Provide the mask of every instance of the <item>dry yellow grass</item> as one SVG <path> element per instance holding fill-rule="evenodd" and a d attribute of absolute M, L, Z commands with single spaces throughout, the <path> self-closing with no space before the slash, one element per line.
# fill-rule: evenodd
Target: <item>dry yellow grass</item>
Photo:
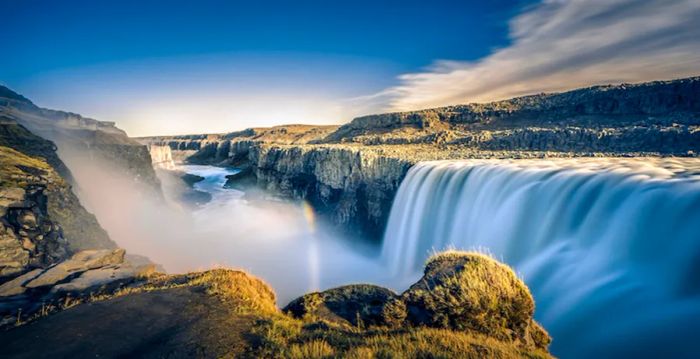
<path fill-rule="evenodd" d="M 242 314 L 242 317 L 234 315 L 221 320 L 239 320 L 244 317 L 256 322 L 244 336 L 247 341 L 244 356 L 252 358 L 474 358 L 512 358 L 517 357 L 540 358 L 551 358 L 546 349 L 498 335 L 498 328 L 493 332 L 484 333 L 471 328 L 461 329 L 405 325 L 377 326 L 365 327 L 325 321 L 311 316 L 296 319 L 282 313 L 275 304 L 275 295 L 268 285 L 261 280 L 241 271 L 216 269 L 203 272 L 172 276 L 157 274 L 147 278 L 141 278 L 139 282 L 108 293 L 96 293 L 89 297 L 66 300 L 60 305 L 65 309 L 83 302 L 104 300 L 136 293 L 163 290 L 188 286 L 200 288 L 208 295 L 218 298 L 235 313 Z M 444 261 L 457 260 L 466 254 L 456 253 L 441 254 L 443 261 L 433 257 L 428 263 L 428 271 L 446 265 Z M 479 275 L 494 281 L 493 273 L 485 273 L 480 269 L 467 270 L 468 276 Z M 502 302 L 488 298 L 483 303 L 490 309 L 497 309 Z M 528 328 L 538 334 L 547 335 L 533 320 Z M 517 292 L 506 279 L 498 290 L 510 290 Z M 435 310 L 455 311 L 446 305 L 435 303 Z M 460 306 L 459 298 L 445 294 L 442 298 L 450 298 L 455 306 Z M 529 308 L 516 308 L 504 307 L 505 313 L 513 310 L 529 312 Z M 514 275 L 508 267 L 497 263 L 499 269 Z M 481 259 L 496 262 L 486 256 L 473 259 L 482 266 Z M 391 311 L 405 311 L 404 307 L 399 305 Z M 472 293 L 464 292 L 465 296 L 474 300 Z M 457 287 L 461 284 L 447 280 Z M 209 330 L 217 330 L 212 325 Z M 492 325 L 487 321 L 485 326 Z"/>
<path fill-rule="evenodd" d="M 44 161 L 40 159 L 28 156 L 9 147 L 0 146 L 0 188 L 5 187 L 15 187 L 13 186 L 25 187 L 31 181 L 32 177 L 43 176 L 53 173 L 53 169 Z M 58 176 L 54 176 L 53 180 L 60 180 Z"/>
<path fill-rule="evenodd" d="M 513 358 L 519 357 L 540 358 L 551 358 L 546 348 L 550 339 L 546 331 L 533 320 L 534 303 L 528 289 L 509 267 L 498 262 L 487 255 L 469 252 L 451 251 L 434 255 L 426 264 L 426 274 L 440 278 L 429 285 L 419 282 L 403 296 L 408 306 L 420 304 L 422 309 L 429 312 L 430 322 L 401 325 L 407 307 L 396 303 L 387 307 L 388 315 L 396 318 L 398 323 L 382 326 L 363 327 L 335 321 L 328 321 L 312 315 L 304 315 L 297 319 L 282 315 L 275 315 L 258 321 L 251 331 L 252 343 L 247 355 L 252 358 L 327 358 Z M 310 301 L 316 296 L 309 296 Z"/>

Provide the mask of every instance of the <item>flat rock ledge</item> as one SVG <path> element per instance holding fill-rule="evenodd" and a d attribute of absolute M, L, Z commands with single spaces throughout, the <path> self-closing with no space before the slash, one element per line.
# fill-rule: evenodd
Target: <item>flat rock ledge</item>
<path fill-rule="evenodd" d="M 44 269 L 37 268 L 23 274 L 0 285 L 0 327 L 16 322 L 21 313 L 30 313 L 35 311 L 39 308 L 43 309 L 46 303 L 51 303 L 60 298 L 83 295 L 106 286 L 125 282 L 152 274 L 157 270 L 156 266 L 137 257 L 127 256 L 123 248 L 113 250 L 86 250 L 75 253 L 72 257 Z"/>

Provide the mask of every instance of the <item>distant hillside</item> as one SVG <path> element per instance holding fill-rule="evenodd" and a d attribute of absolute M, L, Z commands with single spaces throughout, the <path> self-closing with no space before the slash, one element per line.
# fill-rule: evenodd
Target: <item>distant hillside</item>
<path fill-rule="evenodd" d="M 473 142 L 474 135 L 489 135 L 518 137 L 518 133 L 508 133 L 503 131 L 554 129 L 588 129 L 598 131 L 612 129 L 622 132 L 628 132 L 640 128 L 655 128 L 659 130 L 672 127 L 696 131 L 700 121 L 700 76 L 684 79 L 633 84 L 599 86 L 552 94 L 540 94 L 483 104 L 469 104 L 416 111 L 381 114 L 360 117 L 341 127 L 318 143 L 358 142 L 367 144 L 396 143 L 446 143 Z"/>

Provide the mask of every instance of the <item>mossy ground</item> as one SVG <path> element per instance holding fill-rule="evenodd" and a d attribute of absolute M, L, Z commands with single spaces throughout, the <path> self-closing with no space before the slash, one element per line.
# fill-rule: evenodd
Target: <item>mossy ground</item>
<path fill-rule="evenodd" d="M 45 177 L 50 177 L 52 181 L 59 180 L 57 175 L 53 175 L 53 170 L 46 162 L 41 159 L 28 156 L 11 148 L 0 146 L 0 188 L 4 188 L 17 187 L 26 188 L 29 183 L 40 181 L 45 181 Z"/>
<path fill-rule="evenodd" d="M 517 357 L 550 358 L 547 349 L 500 337 L 497 332 L 482 331 L 465 328 L 417 326 L 400 319 L 399 325 L 368 325 L 358 320 L 354 325 L 348 321 L 328 321 L 310 314 L 295 318 L 282 312 L 276 305 L 274 292 L 262 281 L 242 271 L 218 269 L 209 271 L 178 275 L 156 274 L 146 278 L 140 278 L 115 290 L 92 293 L 82 298 L 73 298 L 63 309 L 86 303 L 121 302 L 130 298 L 139 298 L 148 293 L 177 293 L 183 289 L 200 293 L 205 298 L 215 299 L 217 304 L 200 305 L 204 320 L 198 319 L 196 331 L 188 329 L 188 333 L 203 351 L 221 357 L 277 358 L 509 358 Z M 191 309 L 203 300 L 189 300 L 189 305 L 182 311 L 197 316 Z M 434 269 L 439 261 L 445 266 L 445 260 L 428 261 L 427 272 Z M 207 308 L 212 306 L 221 308 L 213 312 Z M 499 302 L 487 301 L 491 305 L 498 306 Z M 406 317 L 404 313 L 396 317 Z M 502 308 L 507 312 L 511 308 Z"/>
<path fill-rule="evenodd" d="M 508 358 L 518 357 L 545 358 L 552 357 L 546 349 L 551 339 L 545 330 L 533 320 L 534 302 L 528 289 L 509 267 L 479 253 L 451 251 L 435 255 L 426 264 L 425 276 L 400 297 L 388 299 L 378 325 L 368 325 L 359 319 L 342 321 L 326 314 L 328 304 L 334 300 L 334 295 L 347 294 L 349 286 L 318 293 L 313 293 L 300 298 L 304 314 L 295 318 L 277 315 L 258 320 L 251 333 L 251 347 L 247 353 L 249 357 L 284 358 Z M 354 286 L 353 291 L 360 290 L 365 286 Z M 411 313 L 419 307 L 421 313 Z"/>
<path fill-rule="evenodd" d="M 425 327 L 412 327 L 400 328 L 378 327 L 367 328 L 343 326 L 333 323 L 294 319 L 284 316 L 277 316 L 257 321 L 251 332 L 251 346 L 245 356 L 252 358 L 485 358 L 513 358 L 518 357 L 541 358 L 551 358 L 546 349 L 526 348 L 477 333 Z"/>

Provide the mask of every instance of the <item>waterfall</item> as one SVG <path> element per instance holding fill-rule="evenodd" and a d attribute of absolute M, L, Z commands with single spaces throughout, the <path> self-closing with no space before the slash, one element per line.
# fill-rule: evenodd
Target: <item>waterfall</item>
<path fill-rule="evenodd" d="M 166 145 L 150 145 L 149 148 L 151 158 L 153 166 L 156 168 L 173 169 L 175 166 L 172 156 L 171 148 Z"/>
<path fill-rule="evenodd" d="M 559 160 L 490 160 L 421 162 L 410 170 L 400 187 L 392 207 L 382 250 L 382 258 L 397 276 L 414 279 L 419 275 L 424 261 L 432 251 L 450 248 L 483 250 L 514 267 L 530 288 L 536 301 L 536 317 L 553 334 L 553 354 L 564 357 L 674 356 L 685 357 L 692 356 L 696 339 L 700 339 L 700 159 L 611 159 L 591 158 Z"/>

